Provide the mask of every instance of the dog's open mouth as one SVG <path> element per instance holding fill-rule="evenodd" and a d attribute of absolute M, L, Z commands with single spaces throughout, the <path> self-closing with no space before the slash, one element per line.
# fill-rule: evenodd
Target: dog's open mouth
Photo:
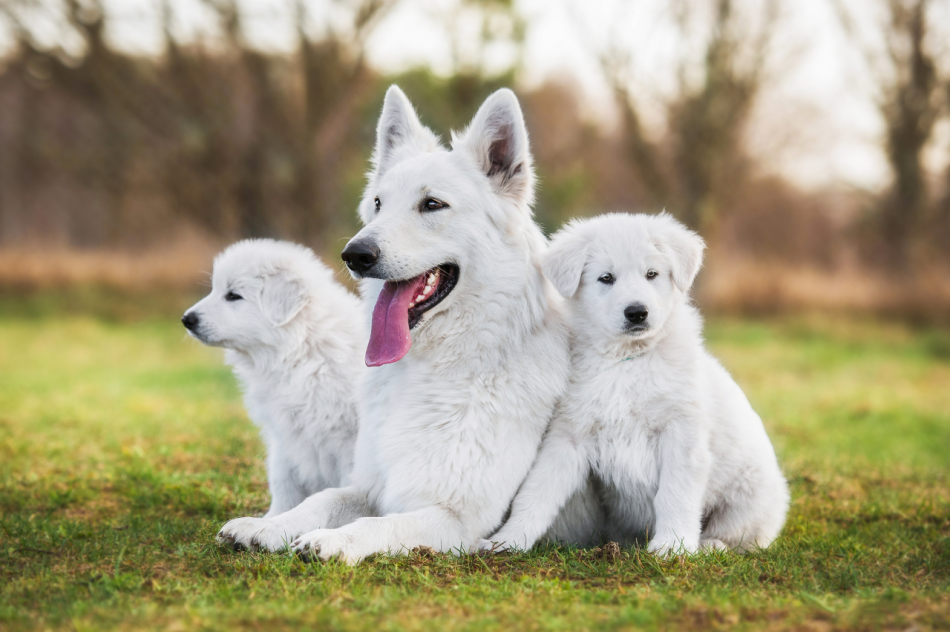
<path fill-rule="evenodd" d="M 447 263 L 431 269 L 416 277 L 401 281 L 387 281 L 379 295 L 373 314 L 371 335 L 365 358 L 367 366 L 379 366 L 400 360 L 409 351 L 411 344 L 410 330 L 420 322 L 424 313 L 432 309 L 447 297 L 457 283 L 459 272 L 458 266 Z"/>

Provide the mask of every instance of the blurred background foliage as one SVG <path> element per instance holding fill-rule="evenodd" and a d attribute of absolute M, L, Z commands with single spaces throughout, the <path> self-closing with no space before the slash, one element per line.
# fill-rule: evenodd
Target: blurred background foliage
<path fill-rule="evenodd" d="M 446 140 L 451 129 L 461 129 L 490 91 L 512 86 L 523 101 L 540 179 L 536 218 L 549 233 L 571 217 L 615 210 L 656 211 L 664 207 L 707 237 L 713 269 L 701 282 L 701 299 L 711 308 L 770 311 L 805 306 L 873 309 L 943 320 L 949 315 L 950 172 L 929 172 L 922 157 L 942 122 L 950 120 L 950 74 L 942 41 L 950 41 L 949 0 L 875 0 L 873 29 L 857 28 L 852 6 L 831 0 L 839 28 L 873 80 L 883 131 L 880 140 L 892 179 L 871 192 L 843 186 L 804 190 L 793 179 L 758 168 L 747 129 L 764 92 L 783 67 L 771 52 L 784 27 L 781 2 L 725 0 L 671 2 L 672 25 L 683 43 L 671 91 L 652 106 L 661 110 L 662 126 L 633 91 L 637 49 L 605 33 L 587 33 L 596 68 L 610 88 L 615 124 L 586 114 L 580 86 L 567 74 L 531 83 L 522 80 L 521 53 L 528 18 L 512 0 L 459 0 L 442 16 L 448 42 L 449 74 L 421 66 L 389 75 L 368 63 L 365 44 L 401 0 L 334 0 L 318 5 L 302 0 L 286 0 L 296 19 L 295 44 L 285 52 L 255 47 L 247 34 L 252 16 L 238 0 L 199 0 L 216 25 L 211 35 L 182 37 L 175 30 L 175 5 L 168 0 L 152 2 L 164 28 L 161 54 L 133 53 L 110 44 L 110 11 L 96 0 L 0 0 L 0 23 L 9 37 L 7 52 L 0 61 L 0 289 L 72 282 L 192 284 L 216 248 L 233 239 L 258 236 L 289 238 L 311 245 L 335 265 L 343 241 L 357 230 L 356 205 L 363 186 L 382 96 L 388 84 L 399 83 L 416 105 L 424 121 Z M 490 67 L 485 51 L 502 40 L 515 52 L 505 67 Z M 335 18 L 315 29 L 317 12 L 331 12 Z M 808 121 L 785 122 L 790 139 Z M 474 30 L 476 38 L 455 37 L 455 29 Z"/>

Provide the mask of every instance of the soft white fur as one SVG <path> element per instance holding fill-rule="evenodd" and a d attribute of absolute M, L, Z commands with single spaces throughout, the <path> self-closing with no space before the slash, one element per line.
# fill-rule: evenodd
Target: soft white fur
<path fill-rule="evenodd" d="M 412 348 L 401 361 L 369 370 L 360 392 L 361 421 L 352 486 L 317 493 L 292 511 L 269 519 L 240 518 L 225 525 L 218 537 L 224 542 L 274 551 L 291 542 L 295 552 L 324 559 L 336 557 L 352 564 L 377 551 L 397 553 L 423 544 L 441 551 L 464 550 L 499 527 L 518 487 L 531 466 L 555 404 L 565 386 L 569 371 L 568 334 L 562 299 L 541 272 L 541 257 L 548 244 L 530 214 L 534 182 L 527 136 L 519 104 L 510 90 L 499 90 L 486 100 L 465 132 L 453 137 L 451 150 L 442 149 L 433 133 L 422 126 L 406 96 L 395 86 L 388 91 L 379 124 L 374 166 L 359 212 L 365 226 L 354 239 L 373 240 L 382 251 L 375 275 L 388 279 L 407 279 L 443 263 L 455 263 L 460 269 L 457 287 L 412 330 Z M 380 278 L 362 281 L 367 309 L 371 310 L 383 284 Z M 445 201 L 449 208 L 421 213 L 419 203 L 427 194 Z M 381 199 L 381 211 L 375 212 L 374 197 Z"/>
<path fill-rule="evenodd" d="M 267 448 L 267 471 L 272 500 L 266 517 L 279 515 L 320 490 L 346 484 L 351 470 L 358 426 L 355 391 L 360 375 L 366 370 L 362 360 L 367 336 L 360 300 L 335 280 L 330 270 L 307 248 L 292 243 L 260 239 L 235 243 L 215 259 L 211 293 L 187 311 L 200 319 L 197 329 L 189 333 L 206 344 L 225 347 L 225 361 L 232 367 L 245 393 L 244 399 L 250 418 L 258 425 Z M 225 298 L 230 291 L 243 298 L 231 301 Z"/>
<path fill-rule="evenodd" d="M 597 491 L 606 513 L 604 522 L 588 521 L 586 533 L 625 543 L 648 540 L 650 552 L 694 552 L 701 547 L 729 548 L 741 551 L 770 545 L 783 527 L 789 495 L 763 424 L 727 371 L 703 347 L 700 316 L 687 295 L 701 264 L 703 240 L 669 216 L 610 214 L 587 220 L 574 221 L 555 236 L 543 268 L 562 294 L 569 298 L 572 315 L 572 376 L 531 471 L 515 499 L 510 518 L 500 531 L 479 545 L 481 549 L 529 548 L 548 531 L 560 511 L 562 522 L 575 511 L 563 509 L 569 498 Z M 645 305 L 649 314 L 643 331 L 631 331 L 623 310 L 635 302 Z M 608 272 L 615 278 L 611 285 L 597 280 Z M 657 273 L 654 279 L 646 278 L 650 269 Z"/>

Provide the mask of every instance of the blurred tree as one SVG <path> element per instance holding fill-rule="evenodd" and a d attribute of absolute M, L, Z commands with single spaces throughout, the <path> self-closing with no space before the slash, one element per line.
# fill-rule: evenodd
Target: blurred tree
<path fill-rule="evenodd" d="M 839 0 L 834 0 L 838 16 L 845 31 L 861 52 L 874 80 L 879 110 L 885 126 L 885 149 L 894 179 L 890 192 L 877 204 L 878 243 L 874 254 L 879 263 L 900 269 L 909 265 L 912 243 L 924 224 L 930 203 L 927 184 L 928 179 L 923 163 L 923 151 L 931 137 L 942 108 L 941 89 L 931 40 L 935 35 L 929 16 L 930 6 L 942 0 L 883 0 L 884 19 L 876 25 L 878 32 L 873 36 L 883 44 L 882 48 L 864 39 L 847 7 Z"/>
<path fill-rule="evenodd" d="M 696 22 L 705 21 L 708 25 L 698 69 L 687 45 L 681 46 L 677 91 L 673 98 L 664 104 L 668 134 L 658 142 L 650 139 L 644 128 L 640 102 L 630 93 L 633 59 L 627 42 L 611 42 L 601 57 L 601 65 L 612 88 L 621 113 L 625 143 L 640 180 L 650 192 L 656 206 L 666 207 L 690 226 L 706 234 L 714 229 L 727 197 L 735 191 L 744 174 L 743 131 L 763 83 L 769 47 L 778 16 L 778 0 L 767 0 L 759 6 L 762 15 L 756 20 L 737 10 L 733 0 L 711 0 L 711 6 L 681 1 L 677 6 L 675 25 L 682 42 L 694 41 L 693 28 Z M 705 16 L 699 8 L 712 8 L 711 16 Z"/>
<path fill-rule="evenodd" d="M 682 219 L 705 234 L 714 226 L 729 198 L 746 174 L 742 134 L 762 85 L 768 49 L 778 14 L 778 0 L 764 2 L 764 17 L 757 31 L 748 32 L 749 18 L 736 11 L 733 0 L 717 0 L 711 34 L 706 45 L 703 63 L 702 82 L 690 87 L 687 69 L 681 67 L 679 97 L 669 107 L 670 126 L 674 139 L 674 169 L 678 174 Z M 683 4 L 680 33 L 686 38 L 689 14 Z"/>
<path fill-rule="evenodd" d="M 0 102 L 15 105 L 16 121 L 0 126 L 0 165 L 13 165 L 17 176 L 4 174 L 1 182 L 12 184 L 0 197 L 0 239 L 24 223 L 57 227 L 73 245 L 99 245 L 131 240 L 131 232 L 146 241 L 184 222 L 167 221 L 176 217 L 220 237 L 288 236 L 320 246 L 353 229 L 355 193 L 361 186 L 384 82 L 365 60 L 365 46 L 375 28 L 398 0 L 334 0 L 320 4 L 307 0 L 285 0 L 284 7 L 295 21 L 296 46 L 289 55 L 255 49 L 248 37 L 248 8 L 238 0 L 203 0 L 218 27 L 200 39 L 179 40 L 172 0 L 151 0 L 165 35 L 162 56 L 130 54 L 112 49 L 107 36 L 113 17 L 97 0 L 0 0 L 0 19 L 13 27 L 18 46 L 0 70 Z M 441 114 L 471 112 L 489 88 L 511 84 L 524 30 L 510 0 L 457 0 L 450 13 L 466 19 L 450 21 L 450 42 L 467 42 L 454 56 L 450 77 L 429 82 Z M 515 51 L 501 68 L 487 50 L 509 44 Z M 35 37 L 52 23 L 57 30 L 55 39 Z M 49 221 L 28 220 L 27 209 L 34 218 L 49 215 Z"/>
<path fill-rule="evenodd" d="M 137 123 L 148 120 L 159 126 L 161 122 L 148 116 L 129 117 L 149 110 L 157 97 L 147 84 L 142 66 L 133 59 L 113 52 L 106 44 L 104 34 L 104 14 L 98 1 L 83 4 L 75 0 L 66 0 L 54 20 L 61 22 L 80 38 L 82 49 L 79 57 L 60 46 L 49 48 L 39 43 L 27 23 L 30 13 L 46 7 L 26 0 L 2 0 L 0 14 L 7 18 L 16 38 L 17 54 L 7 71 L 21 78 L 25 100 L 31 104 L 23 111 L 25 127 L 21 132 L 20 181 L 16 185 L 23 193 L 16 203 L 27 209 L 33 205 L 26 192 L 59 175 L 90 183 L 106 194 L 107 202 L 96 205 L 102 216 L 94 221 L 96 213 L 72 220 L 73 239 L 81 244 L 95 245 L 115 237 L 112 233 L 122 225 L 122 200 L 125 189 L 126 165 L 136 138 L 144 131 Z M 97 112 L 94 139 L 82 146 L 71 145 L 63 156 L 50 156 L 53 130 L 48 130 L 41 111 L 32 111 L 38 104 L 40 93 L 50 86 L 55 86 L 80 107 Z M 65 174 L 52 173 L 56 166 L 65 169 Z M 93 223 L 105 228 L 96 231 Z"/>

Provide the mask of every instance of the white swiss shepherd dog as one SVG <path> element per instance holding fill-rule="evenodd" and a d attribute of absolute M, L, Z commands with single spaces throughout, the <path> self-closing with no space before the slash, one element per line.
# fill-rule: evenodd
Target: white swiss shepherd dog
<path fill-rule="evenodd" d="M 361 357 L 368 337 L 359 299 L 335 280 L 332 273 L 307 247 L 262 238 L 235 243 L 215 258 L 211 293 L 185 312 L 182 321 L 190 335 L 205 344 L 226 348 L 225 358 L 240 382 L 249 416 L 259 427 L 266 447 L 271 506 L 265 517 L 276 516 L 292 508 L 317 491 L 346 484 L 352 467 L 358 424 L 355 385 L 365 370 Z"/>
<path fill-rule="evenodd" d="M 536 461 L 513 503 L 511 516 L 501 530 L 478 545 L 481 550 L 528 549 L 545 534 L 571 497 L 596 488 L 606 514 L 602 525 L 591 521 L 587 529 L 624 544 L 649 541 L 647 549 L 656 553 L 695 552 L 701 548 L 725 548 L 741 551 L 769 545 L 782 529 L 789 501 L 787 487 L 763 424 L 734 380 L 703 347 L 701 318 L 687 295 L 701 264 L 704 241 L 669 216 L 610 214 L 591 219 L 573 221 L 554 237 L 543 270 L 569 302 L 572 320 L 572 377 L 549 428 Z"/>
<path fill-rule="evenodd" d="M 531 216 L 534 178 L 526 130 L 519 104 L 511 90 L 499 90 L 484 102 L 466 132 L 453 136 L 451 149 L 442 148 L 437 137 L 421 124 L 406 96 L 395 86 L 388 90 L 378 128 L 373 170 L 359 210 L 365 226 L 347 245 L 342 256 L 356 277 L 364 279 L 362 290 L 372 309 L 372 329 L 364 360 L 371 366 L 360 388 L 360 423 L 352 485 L 315 494 L 291 511 L 265 519 L 243 518 L 228 522 L 219 533 L 219 540 L 240 547 L 276 551 L 290 544 L 296 553 L 325 560 L 336 557 L 353 564 L 377 552 L 399 553 L 423 545 L 442 551 L 465 551 L 498 528 L 535 457 L 557 399 L 565 388 L 570 368 L 567 322 L 562 298 L 542 273 L 541 260 L 548 243 Z"/>

